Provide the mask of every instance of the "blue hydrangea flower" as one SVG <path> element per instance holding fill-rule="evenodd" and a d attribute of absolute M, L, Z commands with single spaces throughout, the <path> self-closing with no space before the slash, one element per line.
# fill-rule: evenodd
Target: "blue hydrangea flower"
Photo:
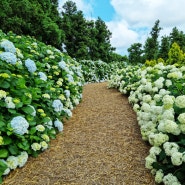
<path fill-rule="evenodd" d="M 13 129 L 13 132 L 17 134 L 23 135 L 28 132 L 28 130 L 29 124 L 25 118 L 21 116 L 16 116 L 18 117 L 14 117 L 11 121 L 10 124 Z"/>
<path fill-rule="evenodd" d="M 60 132 L 63 131 L 63 123 L 57 119 L 58 120 L 54 121 L 54 126 L 57 127 Z"/>
<path fill-rule="evenodd" d="M 74 81 L 73 77 L 69 74 L 66 75 L 69 82 L 74 82 Z"/>
<path fill-rule="evenodd" d="M 58 100 L 54 100 L 52 104 L 52 106 L 56 112 L 61 112 L 63 108 L 63 105 L 61 101 L 57 99 Z"/>
<path fill-rule="evenodd" d="M 4 52 L 0 53 L 0 59 L 7 62 L 8 63 L 15 65 L 17 61 L 17 59 L 16 55 L 10 52 Z"/>
<path fill-rule="evenodd" d="M 67 98 L 71 97 L 70 96 L 70 91 L 69 90 L 65 90 L 64 92 Z"/>
<path fill-rule="evenodd" d="M 30 59 L 26 59 L 28 60 L 25 60 L 25 65 L 30 73 L 34 73 L 37 69 L 37 68 L 34 61 Z"/>
<path fill-rule="evenodd" d="M 64 70 L 66 69 L 66 63 L 62 60 L 58 63 L 60 68 Z"/>
<path fill-rule="evenodd" d="M 16 53 L 16 49 L 13 43 L 8 40 L 3 40 L 0 44 L 0 46 L 2 49 L 3 47 L 6 52 L 10 52 L 14 54 Z"/>
<path fill-rule="evenodd" d="M 43 81 L 47 81 L 47 76 L 44 74 L 46 73 L 40 72 L 38 74 L 41 80 L 42 78 Z"/>

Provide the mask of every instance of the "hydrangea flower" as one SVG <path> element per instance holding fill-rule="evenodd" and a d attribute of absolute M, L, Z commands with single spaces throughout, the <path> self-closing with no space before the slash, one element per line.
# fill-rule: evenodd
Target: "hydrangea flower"
<path fill-rule="evenodd" d="M 67 109 L 63 109 L 63 111 L 69 116 L 67 117 L 72 117 L 72 113 L 71 110 Z"/>
<path fill-rule="evenodd" d="M 14 54 L 16 53 L 16 49 L 14 45 L 11 41 L 7 40 L 4 39 L 1 43 L 0 41 L 0 46 L 2 49 L 3 47 L 6 52 L 10 52 Z"/>
<path fill-rule="evenodd" d="M 38 143 L 33 143 L 31 146 L 32 150 L 37 151 L 41 149 L 41 145 Z"/>
<path fill-rule="evenodd" d="M 180 108 L 185 108 L 185 95 L 181 95 L 181 96 L 176 97 L 175 101 L 175 105 Z"/>
<path fill-rule="evenodd" d="M 26 151 L 22 151 L 24 152 L 20 152 L 22 153 L 17 157 L 18 161 L 18 165 L 19 167 L 23 167 L 27 161 L 28 159 L 28 153 Z"/>
<path fill-rule="evenodd" d="M 58 64 L 61 69 L 65 70 L 66 68 L 66 64 L 62 59 Z"/>
<path fill-rule="evenodd" d="M 0 145 L 3 145 L 4 143 L 3 138 L 4 137 L 0 136 Z"/>
<path fill-rule="evenodd" d="M 25 60 L 25 65 L 30 73 L 34 73 L 37 69 L 37 68 L 34 61 L 28 58 L 29 59 Z"/>
<path fill-rule="evenodd" d="M 48 94 L 43 94 L 42 97 L 48 99 L 50 99 L 50 95 Z"/>
<path fill-rule="evenodd" d="M 48 144 L 44 141 L 40 142 L 40 143 L 42 150 L 43 151 L 47 149 L 48 148 Z"/>
<path fill-rule="evenodd" d="M 155 182 L 160 183 L 163 181 L 164 174 L 162 170 L 161 169 L 157 171 L 155 177 Z"/>
<path fill-rule="evenodd" d="M 172 152 L 171 158 L 172 164 L 175 166 L 180 166 L 182 164 L 183 160 L 183 153 L 179 152 L 174 152 L 173 154 Z"/>
<path fill-rule="evenodd" d="M 175 176 L 171 173 L 167 174 L 165 177 L 164 175 L 163 181 L 164 185 L 181 185 L 181 184 L 178 180 L 176 176 Z"/>
<path fill-rule="evenodd" d="M 43 81 L 47 81 L 47 76 L 44 74 L 46 73 L 40 72 L 38 74 L 41 80 L 42 78 Z"/>
<path fill-rule="evenodd" d="M 2 98 L 6 98 L 7 93 L 5 91 L 1 90 L 0 91 L 0 101 Z"/>
<path fill-rule="evenodd" d="M 52 106 L 56 112 L 61 112 L 63 108 L 63 105 L 61 101 L 57 99 L 58 100 L 54 100 L 52 104 Z"/>
<path fill-rule="evenodd" d="M 6 161 L 6 163 L 10 169 L 16 169 L 18 165 L 18 158 L 14 156 L 9 156 Z"/>
<path fill-rule="evenodd" d="M 12 97 L 7 97 L 5 98 L 6 108 L 14 109 L 15 107 L 15 105 L 12 100 L 13 100 Z"/>
<path fill-rule="evenodd" d="M 61 131 L 59 132 L 63 131 L 63 123 L 57 119 L 58 120 L 54 121 L 54 126 L 58 128 L 58 131 Z"/>
<path fill-rule="evenodd" d="M 53 128 L 53 124 L 51 119 L 50 121 L 44 123 L 45 126 L 49 129 Z"/>
<path fill-rule="evenodd" d="M 28 123 L 26 119 L 21 116 L 16 116 L 18 117 L 14 117 L 11 121 L 10 124 L 13 129 L 13 133 L 14 132 L 17 134 L 23 135 L 28 132 L 29 123 Z"/>
<path fill-rule="evenodd" d="M 51 141 L 50 140 L 48 135 L 44 134 L 42 134 L 41 137 L 43 139 L 47 142 Z"/>
<path fill-rule="evenodd" d="M 0 53 L 0 59 L 7 62 L 8 63 L 15 65 L 17 61 L 17 59 L 16 55 L 10 52 L 2 52 L 4 53 Z"/>
<path fill-rule="evenodd" d="M 70 91 L 69 90 L 65 90 L 64 92 L 66 96 L 66 98 L 69 98 L 70 96 Z"/>
<path fill-rule="evenodd" d="M 178 120 L 181 124 L 185 124 L 185 113 L 183 113 L 179 115 L 177 119 L 178 119 Z"/>
<path fill-rule="evenodd" d="M 68 82 L 74 82 L 74 81 L 73 77 L 69 74 L 66 75 L 67 77 Z"/>
<path fill-rule="evenodd" d="M 37 125 L 36 128 L 37 131 L 42 132 L 46 129 L 45 128 L 43 125 Z"/>

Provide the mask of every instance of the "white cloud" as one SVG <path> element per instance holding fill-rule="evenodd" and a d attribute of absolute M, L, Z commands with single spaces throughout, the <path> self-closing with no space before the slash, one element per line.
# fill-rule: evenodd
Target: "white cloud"
<path fill-rule="evenodd" d="M 110 0 L 112 5 L 115 10 L 116 14 L 115 16 L 115 20 L 112 20 L 111 25 L 115 26 L 109 26 L 110 30 L 113 34 L 111 41 L 114 47 L 117 47 L 121 52 L 121 48 L 124 50 L 134 43 L 139 42 L 143 44 L 148 36 L 156 20 L 160 19 L 160 25 L 163 29 L 160 35 L 167 35 L 171 32 L 172 28 L 176 26 L 178 29 L 184 31 L 185 25 L 185 13 L 184 9 L 185 5 L 185 1 L 183 0 L 143 0 Z M 118 37 L 113 35 L 116 34 L 120 34 L 120 40 Z M 115 29 L 117 25 L 118 30 Z"/>

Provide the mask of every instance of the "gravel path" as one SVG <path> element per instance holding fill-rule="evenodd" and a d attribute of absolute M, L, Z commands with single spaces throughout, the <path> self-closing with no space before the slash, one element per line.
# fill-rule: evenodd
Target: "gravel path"
<path fill-rule="evenodd" d="M 122 95 L 116 89 L 107 89 L 107 83 L 97 83 L 85 85 L 83 95 L 83 101 L 73 111 L 73 117 L 69 120 L 65 122 L 64 132 L 58 135 L 56 140 L 51 140 L 50 148 L 36 158 L 29 158 L 28 162 L 23 168 L 12 171 L 4 180 L 3 185 L 155 185 L 154 181 L 154 177 L 150 174 L 149 170 L 145 169 L 145 158 L 148 154 L 150 148 L 141 138 L 140 131 L 137 123 L 136 116 L 128 102 L 127 97 Z"/>

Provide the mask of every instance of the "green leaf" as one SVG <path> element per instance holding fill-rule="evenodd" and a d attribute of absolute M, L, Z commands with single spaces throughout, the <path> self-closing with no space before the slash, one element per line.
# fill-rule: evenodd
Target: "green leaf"
<path fill-rule="evenodd" d="M 9 152 L 13 155 L 18 155 L 19 153 L 18 147 L 15 145 L 9 145 L 8 148 Z"/>
<path fill-rule="evenodd" d="M 5 81 L 1 83 L 0 86 L 1 88 L 8 89 L 10 86 L 11 85 L 7 82 Z"/>
<path fill-rule="evenodd" d="M 18 147 L 24 150 L 28 150 L 29 149 L 29 145 L 27 140 L 24 141 L 20 143 L 18 143 Z"/>
<path fill-rule="evenodd" d="M 12 139 L 11 138 L 7 136 L 3 136 L 4 145 L 8 145 L 12 143 Z"/>
<path fill-rule="evenodd" d="M 29 130 L 29 134 L 33 135 L 36 131 L 36 129 L 37 128 L 33 127 Z"/>
<path fill-rule="evenodd" d="M 2 121 L 0 121 L 0 127 L 3 127 L 7 125 Z"/>
<path fill-rule="evenodd" d="M 0 176 L 2 176 L 4 172 L 8 167 L 3 161 L 0 161 Z M 2 181 L 1 180 L 3 179 L 0 179 L 0 184 Z"/>
<path fill-rule="evenodd" d="M 4 158 L 8 157 L 8 150 L 4 149 L 0 149 L 0 158 Z"/>
<path fill-rule="evenodd" d="M 22 110 L 26 113 L 31 115 L 34 111 L 33 108 L 32 108 L 29 106 L 25 107 L 23 107 Z"/>
<path fill-rule="evenodd" d="M 9 112 L 12 114 L 16 114 L 18 112 L 16 110 L 12 109 L 8 109 L 8 113 Z"/>

